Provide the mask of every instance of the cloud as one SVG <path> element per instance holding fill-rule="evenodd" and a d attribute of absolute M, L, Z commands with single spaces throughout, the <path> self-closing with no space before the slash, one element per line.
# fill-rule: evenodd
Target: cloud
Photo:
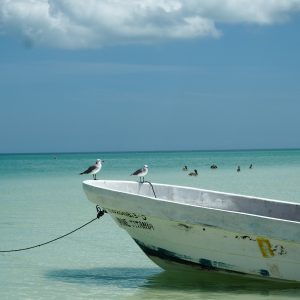
<path fill-rule="evenodd" d="M 136 43 L 153 43 L 170 39 L 187 39 L 209 37 L 217 38 L 222 34 L 216 24 L 227 23 L 234 24 L 249 23 L 263 25 L 268 25 L 287 21 L 291 15 L 300 11 L 300 0 L 168 0 L 0 0 L 0 34 L 21 36 L 27 44 L 35 44 L 63 48 L 82 48 L 101 47 L 109 45 Z"/>

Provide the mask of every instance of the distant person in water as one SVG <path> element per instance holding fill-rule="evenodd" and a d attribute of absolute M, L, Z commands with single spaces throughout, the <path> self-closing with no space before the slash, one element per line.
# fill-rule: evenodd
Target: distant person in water
<path fill-rule="evenodd" d="M 181 169 L 184 171 L 188 171 L 188 170 L 187 166 L 185 166 Z"/>
<path fill-rule="evenodd" d="M 239 165 L 237 168 L 237 172 L 240 172 L 241 170 Z"/>
<path fill-rule="evenodd" d="M 209 167 L 212 169 L 217 169 L 218 168 L 217 165 L 214 164 Z"/>
<path fill-rule="evenodd" d="M 196 169 L 194 169 L 194 172 L 191 172 L 187 175 L 192 176 L 198 176 L 198 173 Z"/>
<path fill-rule="evenodd" d="M 252 162 L 249 167 L 249 169 L 252 169 L 253 165 L 252 166 Z"/>

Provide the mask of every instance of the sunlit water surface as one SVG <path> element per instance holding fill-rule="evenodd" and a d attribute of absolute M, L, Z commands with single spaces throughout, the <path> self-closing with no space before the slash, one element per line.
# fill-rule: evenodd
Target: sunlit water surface
<path fill-rule="evenodd" d="M 128 175 L 145 164 L 149 164 L 149 173 L 147 179 L 153 182 L 176 184 L 264 197 L 296 202 L 300 202 L 300 151 L 296 150 L 278 151 L 179 152 L 117 153 L 13 155 L 0 155 L 0 250 L 22 248 L 48 241 L 70 231 L 94 218 L 96 214 L 95 206 L 87 200 L 82 189 L 82 180 L 90 177 L 77 175 L 98 158 L 105 159 L 102 171 L 98 174 L 98 178 L 128 180 L 135 180 Z M 105 216 L 72 235 L 48 245 L 23 252 L 0 253 L 0 299 L 190 299 L 281 299 L 300 298 L 300 286 L 216 275 L 212 273 L 199 273 L 165 272 L 151 262 L 125 232 L 117 226 L 109 216 Z M 197 169 L 200 176 L 191 178 L 181 169 L 185 164 L 190 170 Z M 219 166 L 216 171 L 209 168 L 213 163 Z M 239 164 L 242 172 L 235 172 Z M 253 169 L 248 168 L 252 162 Z"/>

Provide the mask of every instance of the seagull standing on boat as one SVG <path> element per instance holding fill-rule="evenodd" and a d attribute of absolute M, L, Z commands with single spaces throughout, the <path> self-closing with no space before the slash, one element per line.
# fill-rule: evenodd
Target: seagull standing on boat
<path fill-rule="evenodd" d="M 190 176 L 198 176 L 198 173 L 196 169 L 193 170 L 195 171 L 188 174 Z"/>
<path fill-rule="evenodd" d="M 80 174 L 80 175 L 85 174 L 91 174 L 93 175 L 93 179 L 96 180 L 96 174 L 101 170 L 102 166 L 102 164 L 104 161 L 100 159 L 97 159 L 95 164 L 91 166 L 87 169 L 81 173 Z"/>
<path fill-rule="evenodd" d="M 148 165 L 144 165 L 144 167 L 137 170 L 131 174 L 131 176 L 134 175 L 139 177 L 140 178 L 140 182 L 144 182 L 144 176 L 146 176 L 148 172 Z"/>

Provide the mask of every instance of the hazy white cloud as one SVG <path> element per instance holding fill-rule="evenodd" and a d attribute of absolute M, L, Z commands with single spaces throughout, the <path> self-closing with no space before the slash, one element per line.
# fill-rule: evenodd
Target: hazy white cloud
<path fill-rule="evenodd" d="M 216 24 L 225 23 L 250 23 L 264 25 L 287 21 L 292 14 L 300 12 L 300 0 L 0 0 L 0 34 L 19 35 L 26 41 L 42 45 L 49 45 L 53 47 L 70 48 L 99 47 L 112 44 L 139 43 L 151 43 L 162 40 L 173 39 L 185 39 L 207 37 L 218 37 L 221 33 Z"/>

